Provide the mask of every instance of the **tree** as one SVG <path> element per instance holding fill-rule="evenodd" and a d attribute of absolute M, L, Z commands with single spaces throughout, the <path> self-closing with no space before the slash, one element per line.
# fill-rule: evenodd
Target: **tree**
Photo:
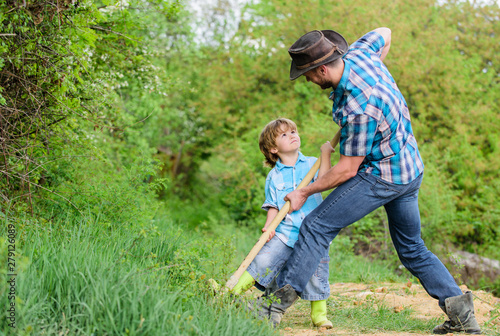
<path fill-rule="evenodd" d="M 0 92 L 1 124 L 0 131 L 2 154 L 0 158 L 0 194 L 4 208 L 23 210 L 32 206 L 33 193 L 47 192 L 76 207 L 66 185 L 64 194 L 57 190 L 60 184 L 82 184 L 74 178 L 82 174 L 71 170 L 70 166 L 84 156 L 86 161 L 101 157 L 105 149 L 96 147 L 96 130 L 100 130 L 118 141 L 123 138 L 125 128 L 138 121 L 135 115 L 128 115 L 114 105 L 117 100 L 116 89 L 122 86 L 148 86 L 158 91 L 166 88 L 158 88 L 151 56 L 141 41 L 151 23 L 151 15 L 168 19 L 176 14 L 179 4 L 166 1 L 136 1 L 98 4 L 91 1 L 60 1 L 56 3 L 41 1 L 14 2 L 5 0 L 0 2 L 2 21 L 2 30 L 0 50 Z M 130 74 L 123 81 L 123 73 Z"/>

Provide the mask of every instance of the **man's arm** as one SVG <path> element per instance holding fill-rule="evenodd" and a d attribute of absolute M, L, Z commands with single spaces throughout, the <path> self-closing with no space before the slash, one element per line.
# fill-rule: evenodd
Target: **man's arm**
<path fill-rule="evenodd" d="M 391 31 L 390 29 L 385 27 L 381 27 L 374 30 L 376 32 L 380 34 L 383 38 L 385 42 L 385 44 L 380 57 L 381 61 L 385 61 L 384 60 L 389 51 L 391 43 Z"/>
<path fill-rule="evenodd" d="M 331 154 L 336 151 L 335 150 L 329 141 L 327 141 L 322 145 L 320 149 L 321 151 L 321 160 L 319 169 L 318 173 L 318 177 L 320 177 L 324 175 L 332 166 L 331 165 Z"/>
<path fill-rule="evenodd" d="M 356 175 L 359 167 L 363 161 L 364 156 L 357 156 L 355 157 L 340 155 L 340 159 L 338 163 L 330 169 L 313 183 L 301 189 L 296 190 L 288 194 L 285 198 L 286 201 L 290 201 L 291 204 L 289 213 L 300 209 L 310 195 L 334 188 L 348 180 Z"/>

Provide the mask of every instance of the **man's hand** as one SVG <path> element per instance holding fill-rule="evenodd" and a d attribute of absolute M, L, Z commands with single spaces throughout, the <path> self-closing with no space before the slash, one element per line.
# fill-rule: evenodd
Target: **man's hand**
<path fill-rule="evenodd" d="M 285 196 L 284 200 L 286 201 L 290 201 L 290 208 L 289 213 L 291 213 L 300 209 L 306 201 L 308 196 L 304 194 L 303 190 L 302 189 L 298 189 L 293 191 Z"/>
<path fill-rule="evenodd" d="M 388 53 L 391 45 L 391 37 L 392 33 L 390 29 L 386 27 L 382 27 L 374 30 L 376 32 L 380 34 L 383 38 L 385 42 L 385 44 L 380 57 L 381 61 L 385 61 L 384 60 Z"/>

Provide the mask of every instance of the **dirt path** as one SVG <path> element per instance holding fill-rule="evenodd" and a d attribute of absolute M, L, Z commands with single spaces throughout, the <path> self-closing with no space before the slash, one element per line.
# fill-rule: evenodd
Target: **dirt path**
<path fill-rule="evenodd" d="M 437 301 L 431 298 L 420 285 L 387 283 L 372 285 L 349 283 L 331 284 L 331 296 L 329 300 L 333 300 L 339 309 L 360 305 L 370 302 L 376 310 L 381 305 L 392 310 L 397 313 L 407 308 L 411 309 L 411 317 L 425 320 L 438 319 L 442 323 L 446 317 L 437 304 Z M 321 329 L 313 328 L 309 321 L 309 305 L 305 302 L 299 303 L 290 308 L 284 317 L 280 333 L 284 336 L 350 335 L 365 336 L 371 335 L 382 336 L 408 336 L 431 335 L 431 331 L 425 334 L 404 332 L 370 331 L 370 333 L 354 332 L 347 328 Z M 489 293 L 482 291 L 474 291 L 475 316 L 483 330 L 484 335 L 500 336 L 500 299 L 494 297 Z M 466 287 L 462 285 L 461 290 L 466 291 Z"/>

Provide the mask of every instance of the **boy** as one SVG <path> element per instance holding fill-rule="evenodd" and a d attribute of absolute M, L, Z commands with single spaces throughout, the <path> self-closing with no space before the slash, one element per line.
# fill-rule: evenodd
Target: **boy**
<path fill-rule="evenodd" d="M 300 151 L 300 140 L 295 122 L 285 118 L 279 118 L 267 124 L 260 135 L 259 146 L 266 159 L 265 164 L 273 168 L 269 173 L 266 180 L 265 193 L 266 199 L 262 208 L 268 211 L 266 223 L 262 231 L 264 232 L 285 203 L 284 198 L 288 193 L 294 190 L 317 160 L 313 157 L 305 157 Z M 277 275 L 286 262 L 298 238 L 300 226 L 304 217 L 323 201 L 320 193 L 309 196 L 305 204 L 301 209 L 286 216 L 277 228 L 275 232 L 271 232 L 269 239 L 236 284 L 232 292 L 239 295 L 254 285 L 261 290 L 265 289 Z M 329 273 L 329 258 L 328 250 L 321 260 L 320 264 L 301 295 L 302 299 L 311 301 L 311 318 L 315 327 L 332 328 L 333 324 L 326 317 L 326 299 L 331 295 L 328 281 Z M 321 162 L 318 177 L 323 175 L 331 166 L 331 154 L 334 150 L 328 141 L 321 148 Z"/>

